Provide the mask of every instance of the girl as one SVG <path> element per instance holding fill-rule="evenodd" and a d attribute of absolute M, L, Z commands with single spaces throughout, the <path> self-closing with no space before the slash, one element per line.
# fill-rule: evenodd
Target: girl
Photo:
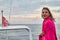
<path fill-rule="evenodd" d="M 54 21 L 55 21 L 50 11 L 47 7 L 44 7 L 42 10 L 42 14 L 41 15 L 44 20 L 42 24 L 42 32 L 39 36 L 39 40 L 57 40 L 56 31 Z"/>

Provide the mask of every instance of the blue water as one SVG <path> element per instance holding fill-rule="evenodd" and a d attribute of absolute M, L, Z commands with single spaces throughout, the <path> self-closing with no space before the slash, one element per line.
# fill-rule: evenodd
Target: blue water
<path fill-rule="evenodd" d="M 0 40 L 29 40 L 29 35 L 27 34 L 29 34 L 25 29 L 23 30 L 6 30 L 2 31 L 4 30 L 0 31 Z M 23 25 L 27 26 L 31 29 L 32 33 L 33 40 L 38 40 L 38 36 L 40 32 L 41 34 L 41 24 L 15 24 L 11 26 L 13 26 Z M 56 25 L 57 31 L 58 40 L 60 37 L 60 26 L 59 28 L 60 25 Z"/>

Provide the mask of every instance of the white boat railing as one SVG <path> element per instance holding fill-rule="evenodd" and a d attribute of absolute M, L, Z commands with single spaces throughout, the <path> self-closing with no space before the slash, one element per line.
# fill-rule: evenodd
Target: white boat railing
<path fill-rule="evenodd" d="M 20 29 L 18 30 L 22 29 L 26 29 L 27 31 L 28 33 L 29 31 L 29 39 L 32 40 L 32 34 L 31 29 L 27 26 L 9 26 L 5 27 L 0 27 L 0 30 L 11 30 Z M 8 38 L 6 39 L 8 40 Z"/>

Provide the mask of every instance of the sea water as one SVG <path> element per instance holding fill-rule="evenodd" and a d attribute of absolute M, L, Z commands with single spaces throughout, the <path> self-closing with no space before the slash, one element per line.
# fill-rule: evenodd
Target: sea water
<path fill-rule="evenodd" d="M 0 31 L 0 40 L 29 40 L 29 34 L 28 36 L 29 32 L 28 34 L 27 30 L 23 29 L 25 30 L 3 30 L 5 31 L 1 30 Z M 32 36 L 33 40 L 38 40 L 38 36 L 41 32 L 41 27 L 42 29 L 41 24 L 15 24 L 11 26 L 16 26 L 23 25 L 27 26 L 31 29 L 32 33 Z M 57 35 L 59 40 L 60 40 L 59 37 L 60 39 L 60 25 L 58 23 L 56 26 Z"/>

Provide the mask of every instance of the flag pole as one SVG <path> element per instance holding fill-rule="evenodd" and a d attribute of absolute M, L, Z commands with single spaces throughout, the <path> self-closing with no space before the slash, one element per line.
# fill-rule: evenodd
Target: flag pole
<path fill-rule="evenodd" d="M 3 17 L 3 10 L 1 10 L 2 15 Z"/>
<path fill-rule="evenodd" d="M 3 10 L 1 10 L 2 16 L 3 18 Z M 2 22 L 3 22 L 3 21 L 2 20 Z M 3 24 L 2 25 L 3 27 Z"/>

